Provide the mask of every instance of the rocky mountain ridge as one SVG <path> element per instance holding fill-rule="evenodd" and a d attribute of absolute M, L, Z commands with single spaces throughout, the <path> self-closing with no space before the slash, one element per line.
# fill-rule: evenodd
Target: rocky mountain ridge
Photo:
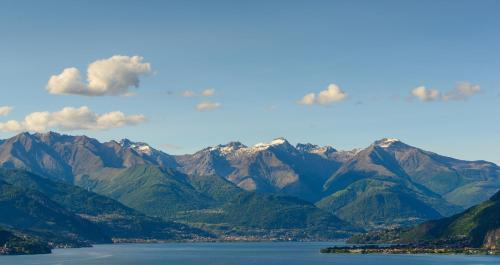
<path fill-rule="evenodd" d="M 146 200 L 157 198 L 170 198 L 178 207 L 156 209 L 169 216 L 175 216 L 182 207 L 189 205 L 188 209 L 198 210 L 215 205 L 194 187 L 209 176 L 211 181 L 203 181 L 204 190 L 219 190 L 219 184 L 228 189 L 228 182 L 236 189 L 296 197 L 306 201 L 349 222 L 370 227 L 392 224 L 409 224 L 450 215 L 485 200 L 500 188 L 500 168 L 496 164 L 484 161 L 465 161 L 443 156 L 408 145 L 395 138 L 386 138 L 376 141 L 366 148 L 349 151 L 339 151 L 332 147 L 309 144 L 292 145 L 284 138 L 277 138 L 270 142 L 247 146 L 237 141 L 203 149 L 193 154 L 173 156 L 156 149 L 145 143 L 128 140 L 101 142 L 87 136 L 71 136 L 51 132 L 42 134 L 23 133 L 0 142 L 0 165 L 5 168 L 21 168 L 49 178 L 71 183 L 116 199 L 132 208 L 153 205 L 145 202 L 144 194 L 158 194 Z M 147 168 L 158 168 L 172 173 L 162 173 Z"/>

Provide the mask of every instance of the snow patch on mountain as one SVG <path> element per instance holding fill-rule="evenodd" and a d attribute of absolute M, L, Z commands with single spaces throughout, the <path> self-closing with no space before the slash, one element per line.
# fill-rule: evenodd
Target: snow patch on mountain
<path fill-rule="evenodd" d="M 147 144 L 142 142 L 133 142 L 127 139 L 123 139 L 120 141 L 120 145 L 125 148 L 129 148 L 132 149 L 141 154 L 145 154 L 146 155 L 151 156 L 156 150 Z"/>
<path fill-rule="evenodd" d="M 396 138 L 384 138 L 380 140 L 375 142 L 375 146 L 376 145 L 383 148 L 387 148 L 393 144 L 393 143 L 400 142 L 400 140 Z"/>
<path fill-rule="evenodd" d="M 208 150 L 211 151 L 216 151 L 223 155 L 227 155 L 232 154 L 242 149 L 244 149 L 248 147 L 246 146 L 240 142 L 230 142 L 230 143 L 223 145 L 218 145 L 214 147 L 209 148 Z"/>
<path fill-rule="evenodd" d="M 287 140 L 284 138 L 280 137 L 273 140 L 269 143 L 259 143 L 255 144 L 252 148 L 253 151 L 259 151 L 267 149 L 270 147 L 275 146 L 282 145 L 287 143 Z"/>

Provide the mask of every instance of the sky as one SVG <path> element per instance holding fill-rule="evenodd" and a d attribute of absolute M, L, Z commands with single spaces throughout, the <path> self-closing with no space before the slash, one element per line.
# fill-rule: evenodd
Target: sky
<path fill-rule="evenodd" d="M 103 141 L 126 138 L 144 142 L 172 154 L 192 153 L 205 147 L 235 141 L 251 145 L 284 136 L 292 143 L 309 142 L 345 150 L 367 146 L 377 139 L 394 136 L 411 145 L 445 155 L 468 160 L 487 160 L 500 164 L 500 1 L 423 0 L 415 1 L 88 1 L 7 1 L 0 2 L 0 138 L 6 138 L 23 131 L 54 131 L 75 135 L 85 134 Z"/>

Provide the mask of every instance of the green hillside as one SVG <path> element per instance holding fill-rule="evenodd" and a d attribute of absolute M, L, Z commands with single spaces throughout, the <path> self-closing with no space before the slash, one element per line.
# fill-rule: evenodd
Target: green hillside
<path fill-rule="evenodd" d="M 53 242 L 60 243 L 70 242 L 77 245 L 83 242 L 104 243 L 112 242 L 110 238 L 102 233 L 101 229 L 97 225 L 74 214 L 35 190 L 28 190 L 12 185 L 0 180 L 0 219 L 0 224 L 14 227 L 21 230 L 28 230 L 41 237 L 50 238 Z"/>
<path fill-rule="evenodd" d="M 167 239 L 175 240 L 184 239 L 200 236 L 209 236 L 206 232 L 181 224 L 147 216 L 120 203 L 114 200 L 78 187 L 61 182 L 56 182 L 22 170 L 4 170 L 0 169 L 0 179 L 14 186 L 19 189 L 27 190 L 27 194 L 35 192 L 42 194 L 49 200 L 63 208 L 76 217 L 89 221 L 99 227 L 102 233 L 108 237 L 126 239 L 138 239 L 142 238 Z M 12 221 L 10 225 L 21 228 L 19 223 Z"/>
<path fill-rule="evenodd" d="M 464 212 L 451 217 L 446 218 L 435 221 L 429 221 L 403 233 L 400 238 L 405 241 L 414 240 L 442 240 L 465 239 L 470 240 L 471 246 L 480 246 L 484 244 L 487 237 L 497 233 L 500 228 L 500 191 L 488 200 L 476 206 L 470 208 Z M 499 246 L 500 242 L 498 239 L 493 243 Z"/>
<path fill-rule="evenodd" d="M 213 199 L 197 191 L 189 182 L 187 176 L 175 171 L 154 166 L 140 165 L 121 170 L 105 171 L 99 172 L 90 177 L 84 178 L 78 183 L 80 186 L 87 187 L 98 193 L 117 200 L 129 207 L 136 209 L 148 215 L 169 218 L 173 218 L 180 212 L 196 209 L 201 209 L 209 206 L 213 203 Z"/>
<path fill-rule="evenodd" d="M 242 192 L 233 199 L 218 208 L 208 210 L 192 211 L 185 216 L 184 220 L 193 223 L 201 223 L 214 224 L 231 227 L 237 227 L 242 230 L 262 229 L 273 230 L 299 230 L 303 236 L 315 236 L 321 238 L 331 238 L 347 234 L 356 230 L 343 221 L 331 214 L 316 207 L 312 204 L 294 197 L 278 195 L 257 193 L 253 192 Z"/>
<path fill-rule="evenodd" d="M 436 244 L 458 244 L 471 247 L 481 247 L 496 248 L 500 247 L 500 191 L 488 200 L 484 202 L 472 207 L 461 213 L 450 217 L 426 222 L 409 229 L 384 230 L 384 231 L 373 232 L 353 237 L 350 241 L 354 243 L 416 243 L 433 242 Z"/>
<path fill-rule="evenodd" d="M 15 235 L 11 232 L 4 229 L 0 226 L 0 255 L 13 255 L 36 254 L 46 254 L 51 253 L 51 249 L 48 244 L 35 238 L 23 235 L 22 237 Z"/>
<path fill-rule="evenodd" d="M 219 205 L 228 201 L 234 198 L 240 194 L 244 191 L 231 182 L 225 179 L 215 175 L 199 176 L 189 175 L 188 177 L 191 185 L 199 192 L 205 196 L 210 197 L 213 201 L 213 205 Z"/>

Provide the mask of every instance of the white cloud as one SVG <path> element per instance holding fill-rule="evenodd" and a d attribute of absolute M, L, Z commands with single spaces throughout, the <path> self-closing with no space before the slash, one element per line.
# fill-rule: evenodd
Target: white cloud
<path fill-rule="evenodd" d="M 216 109 L 221 107 L 221 104 L 217 102 L 212 102 L 206 101 L 208 102 L 202 102 L 196 105 L 196 109 L 199 111 L 204 111 Z"/>
<path fill-rule="evenodd" d="M 479 85 L 468 83 L 470 82 L 459 82 L 453 90 L 446 92 L 448 93 L 443 93 L 438 90 L 434 89 L 429 89 L 424 86 L 420 86 L 413 89 L 410 96 L 417 98 L 422 101 L 435 101 L 440 100 L 444 101 L 457 100 L 466 100 L 475 95 L 481 92 L 481 89 Z"/>
<path fill-rule="evenodd" d="M 345 100 L 348 96 L 338 85 L 334 84 L 330 84 L 326 90 L 321 91 L 317 94 L 311 93 L 306 94 L 303 98 L 298 101 L 299 104 L 304 105 L 311 105 L 315 104 L 324 105 L 328 105 Z"/>
<path fill-rule="evenodd" d="M 196 93 L 195 92 L 190 90 L 185 90 L 187 91 L 183 91 L 182 94 L 183 97 L 192 97 L 196 96 Z"/>
<path fill-rule="evenodd" d="M 334 84 L 330 84 L 327 89 L 328 90 L 321 91 L 317 97 L 316 101 L 320 104 L 322 105 L 326 105 L 344 100 L 347 96 L 347 94 L 343 91 L 338 86 Z"/>
<path fill-rule="evenodd" d="M 49 93 L 54 94 L 72 94 L 90 96 L 119 95 L 127 95 L 129 93 L 129 88 L 133 87 L 138 88 L 140 83 L 139 77 L 151 73 L 151 67 L 149 63 L 143 62 L 143 57 L 139 56 L 130 56 L 116 55 L 106 59 L 98 60 L 90 64 L 87 69 L 87 83 L 82 81 L 81 74 L 79 70 L 73 67 L 64 69 L 59 75 L 53 75 L 49 80 L 46 88 Z"/>
<path fill-rule="evenodd" d="M 9 132 L 19 132 L 24 130 L 21 124 L 18 122 L 14 120 L 11 120 L 4 123 L 0 123 L 0 131 Z"/>
<path fill-rule="evenodd" d="M 0 109 L 0 116 L 6 116 L 12 112 L 13 108 L 14 107 L 8 106 L 1 106 Z"/>
<path fill-rule="evenodd" d="M 215 94 L 215 89 L 211 88 L 207 89 L 206 89 L 202 91 L 202 96 L 209 97 L 214 96 Z"/>
<path fill-rule="evenodd" d="M 422 101 L 433 101 L 438 100 L 441 98 L 441 94 L 438 90 L 434 89 L 429 89 L 424 86 L 420 86 L 415 88 L 411 91 L 411 96 L 417 98 Z"/>
<path fill-rule="evenodd" d="M 443 100 L 447 101 L 450 100 L 466 100 L 471 97 L 481 92 L 481 90 L 480 86 L 476 84 L 472 84 L 468 82 L 459 82 L 454 89 L 443 95 Z"/>
<path fill-rule="evenodd" d="M 190 90 L 186 90 L 181 93 L 182 96 L 185 97 L 196 97 L 201 96 L 206 97 L 210 97 L 215 95 L 215 89 L 211 88 L 203 90 L 201 93 L 198 93 L 194 91 Z"/>
<path fill-rule="evenodd" d="M 123 113 L 119 111 L 110 112 L 102 114 L 98 114 L 92 111 L 88 107 L 84 106 L 79 108 L 70 107 L 66 107 L 59 111 L 55 112 L 50 112 L 46 111 L 42 112 L 34 112 L 26 116 L 23 121 L 12 120 L 2 123 L 0 121 L 0 131 L 14 132 L 25 131 L 31 131 L 40 132 L 47 131 L 51 129 L 55 129 L 64 131 L 81 130 L 105 130 L 130 125 L 134 125 L 145 122 L 146 118 L 142 115 L 131 115 L 127 116 Z"/>
<path fill-rule="evenodd" d="M 315 93 L 309 93 L 305 95 L 298 103 L 302 105 L 311 105 L 315 103 L 316 96 Z"/>

